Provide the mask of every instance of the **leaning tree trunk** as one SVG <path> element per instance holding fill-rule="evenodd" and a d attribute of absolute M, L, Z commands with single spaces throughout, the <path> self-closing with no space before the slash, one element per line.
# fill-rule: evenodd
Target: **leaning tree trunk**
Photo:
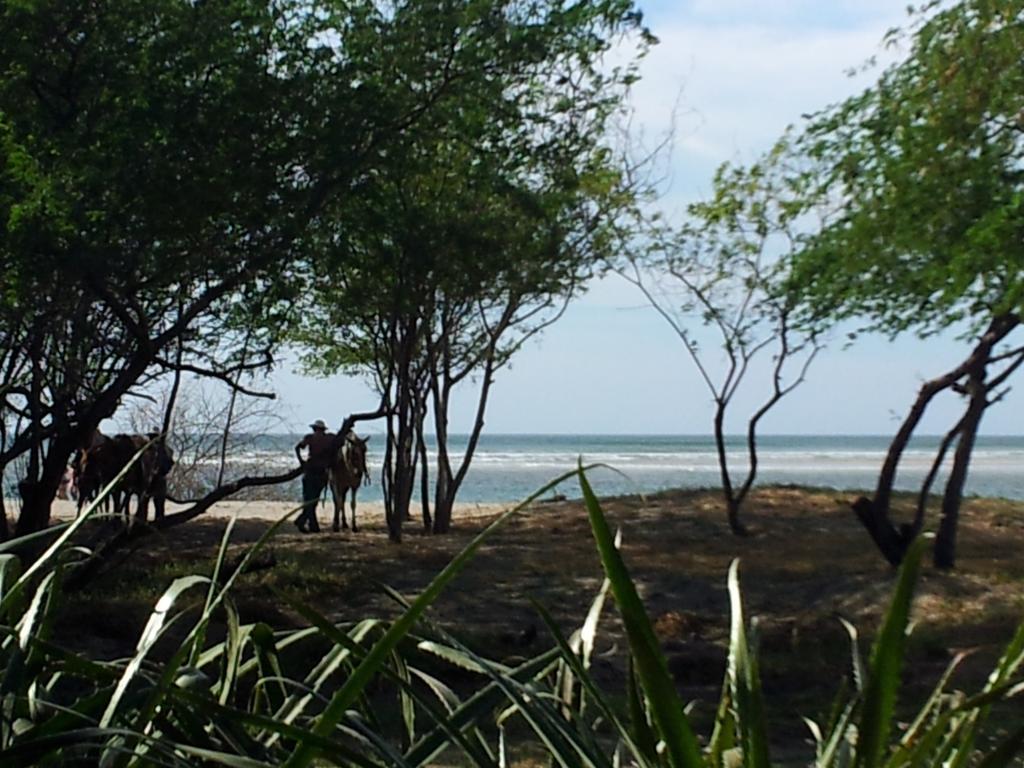
<path fill-rule="evenodd" d="M 247 357 L 252 331 L 248 329 L 243 342 L 239 367 L 234 384 L 231 388 L 227 412 L 221 438 L 216 486 L 222 486 L 226 469 L 228 448 L 233 425 L 234 416 L 238 395 L 238 386 L 240 385 Z M 170 427 L 170 418 L 173 400 L 169 404 L 164 429 L 161 436 L 161 440 L 166 440 Z M 180 381 L 180 356 L 182 348 L 179 343 L 178 371 L 176 369 L 173 391 L 175 395 Z"/>
<path fill-rule="evenodd" d="M 952 387 L 965 376 L 970 376 L 972 371 L 983 370 L 992 354 L 993 348 L 1021 323 L 1015 315 L 1000 315 L 992 320 L 968 358 L 958 366 L 945 374 L 924 384 L 908 414 L 890 445 L 879 476 L 874 498 L 860 497 L 851 506 L 882 554 L 891 565 L 899 566 L 907 549 L 917 532 L 917 526 L 908 524 L 898 527 L 892 522 L 890 514 L 891 498 L 900 459 L 927 407 L 937 394 Z M 967 463 L 973 446 L 973 437 L 965 443 L 962 436 L 956 453 L 962 457 L 962 471 L 965 479 Z M 947 488 L 947 499 L 951 492 L 957 497 L 962 490 L 962 481 L 959 490 Z M 952 525 L 955 531 L 956 512 L 947 525 Z"/>
<path fill-rule="evenodd" d="M 440 457 L 442 453 L 442 433 L 444 438 L 444 465 L 447 476 L 442 491 L 442 484 L 438 486 L 434 533 L 445 533 L 450 530 L 453 508 L 459 490 L 467 475 L 485 424 L 485 415 L 495 368 L 495 351 L 492 347 L 487 357 L 482 375 L 474 423 L 458 469 L 453 476 L 447 448 L 447 409 L 449 401 L 447 385 L 445 386 L 443 403 L 444 413 L 443 422 L 445 429 L 438 432 L 438 452 Z M 440 474 L 442 462 L 438 461 Z"/>
<path fill-rule="evenodd" d="M 853 505 L 853 509 L 883 556 L 892 566 L 899 566 L 911 541 L 890 520 L 891 497 L 899 462 L 909 442 L 929 403 L 938 393 L 951 386 L 959 377 L 958 370 L 923 384 L 908 414 L 891 442 L 881 469 L 873 500 L 861 496 Z"/>
<path fill-rule="evenodd" d="M 944 492 L 940 522 L 934 549 L 934 563 L 937 568 L 949 569 L 954 566 L 959 511 L 970 460 L 979 426 L 988 402 L 987 397 L 988 391 L 985 383 L 987 358 L 978 364 L 970 374 L 967 387 L 970 399 L 954 457 L 954 462 Z"/>
<path fill-rule="evenodd" d="M 184 352 L 184 339 L 182 335 L 178 340 L 175 358 L 175 368 L 171 387 L 165 407 L 161 427 L 161 437 L 165 440 L 170 433 L 182 378 L 182 363 Z M 179 315 L 181 310 L 179 305 Z"/>

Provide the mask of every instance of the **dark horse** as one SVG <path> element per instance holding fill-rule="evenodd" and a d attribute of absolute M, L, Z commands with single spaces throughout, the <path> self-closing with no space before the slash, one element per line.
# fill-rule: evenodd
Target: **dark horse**
<path fill-rule="evenodd" d="M 364 481 L 368 484 L 370 480 L 366 459 L 366 446 L 369 438 L 360 438 L 350 431 L 339 451 L 335 461 L 329 470 L 329 480 L 334 506 L 334 518 L 333 529 L 336 533 L 341 528 L 349 529 L 345 516 L 344 503 L 346 493 L 351 491 L 352 532 L 357 532 L 356 511 L 356 491 Z"/>
<path fill-rule="evenodd" d="M 156 518 L 163 517 L 166 494 L 166 475 L 173 463 L 169 450 L 158 443 L 153 443 L 131 464 L 136 455 L 151 442 L 152 436 L 119 434 L 111 438 L 99 434 L 90 447 L 83 451 L 77 463 L 76 471 L 79 494 L 78 506 L 80 511 L 85 503 L 97 497 L 100 491 L 111 482 L 128 466 L 127 471 L 111 494 L 114 510 L 128 516 L 131 497 L 136 496 L 138 500 L 137 515 L 141 520 L 146 518 L 149 500 L 153 499 Z"/>

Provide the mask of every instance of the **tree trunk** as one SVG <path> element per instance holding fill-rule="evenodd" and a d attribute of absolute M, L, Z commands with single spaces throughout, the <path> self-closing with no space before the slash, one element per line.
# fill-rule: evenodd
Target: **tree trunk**
<path fill-rule="evenodd" d="M 467 441 L 467 445 L 458 469 L 453 476 L 447 450 L 447 429 L 448 385 L 445 383 L 443 403 L 435 403 L 435 409 L 443 411 L 443 430 L 438 431 L 438 452 L 440 457 L 442 453 L 441 443 L 443 434 L 446 477 L 442 487 L 439 483 L 435 513 L 435 533 L 445 533 L 450 530 L 453 508 L 459 490 L 468 472 L 485 423 L 485 415 L 494 373 L 494 351 L 492 347 L 484 365 L 474 424 Z M 441 471 L 441 463 L 439 459 L 439 482 Z M 440 492 L 443 486 L 444 493 Z"/>
<path fill-rule="evenodd" d="M 988 403 L 985 382 L 986 359 L 970 374 L 968 385 L 970 399 L 954 457 L 954 463 L 947 482 L 943 499 L 941 517 L 934 550 L 934 563 L 937 568 L 950 569 L 954 567 L 958 516 L 972 452 L 979 426 Z"/>
<path fill-rule="evenodd" d="M 919 534 L 923 527 L 926 514 L 927 504 L 933 482 L 937 476 L 949 448 L 960 434 L 965 424 L 966 413 L 944 437 L 936 453 L 931 467 L 920 488 L 915 516 L 911 525 L 910 532 L 913 537 Z"/>
<path fill-rule="evenodd" d="M 861 495 L 852 503 L 851 507 L 855 514 L 867 531 L 881 554 L 893 566 L 899 566 L 902 561 L 908 543 L 893 526 L 887 516 L 879 513 L 870 498 Z"/>
<path fill-rule="evenodd" d="M 891 442 L 881 469 L 873 500 L 863 497 L 856 512 L 882 553 L 891 564 L 900 565 L 909 542 L 896 528 L 890 520 L 891 496 L 900 460 L 929 403 L 938 393 L 951 386 L 960 377 L 950 374 L 928 381 L 922 386 L 908 414 Z"/>
<path fill-rule="evenodd" d="M 437 455 L 435 483 L 435 506 L 432 533 L 442 534 L 450 530 L 452 508 L 451 497 L 451 488 L 453 475 L 448 447 L 448 425 L 449 387 L 448 382 L 440 383 L 436 374 L 431 385 L 433 401 Z"/>
<path fill-rule="evenodd" d="M 432 533 L 437 534 L 447 533 L 450 529 L 453 509 L 452 478 L 450 466 L 440 467 L 436 471 L 435 486 L 434 518 L 433 522 Z"/>
<path fill-rule="evenodd" d="M 219 455 L 218 472 L 216 486 L 222 486 L 226 468 L 227 454 L 235 408 L 238 394 L 236 389 L 232 389 L 229 400 L 228 408 L 224 425 L 222 432 Z"/>
<path fill-rule="evenodd" d="M 394 512 L 394 494 L 393 490 L 394 470 L 394 445 L 395 441 L 393 417 L 388 415 L 386 422 L 385 449 L 381 476 L 382 490 L 384 502 L 386 524 L 390 533 L 393 524 L 392 519 Z"/>
<path fill-rule="evenodd" d="M 394 434 L 390 514 L 388 518 L 389 537 L 396 542 L 400 542 L 402 525 L 408 517 L 415 479 L 414 447 L 416 412 L 412 375 L 412 358 L 416 337 L 417 321 L 413 320 L 402 327 L 398 338 L 395 383 L 396 393 L 394 414 L 397 419 L 397 430 Z"/>
<path fill-rule="evenodd" d="M 0 541 L 4 541 L 8 540 L 10 534 L 5 501 L 5 495 L 3 491 L 3 485 L 2 480 L 4 471 L 0 470 Z"/>
<path fill-rule="evenodd" d="M 420 473 L 420 488 L 422 508 L 421 513 L 425 533 L 431 533 L 433 522 L 430 509 L 430 486 L 428 454 L 424 432 L 424 426 L 425 412 L 421 412 L 417 432 L 417 452 L 419 457 Z"/>
<path fill-rule="evenodd" d="M 724 431 L 725 404 L 719 401 L 716 406 L 716 411 L 714 419 L 714 436 L 722 486 L 723 497 L 726 505 L 728 523 L 733 535 L 743 536 L 747 534 L 747 530 L 740 521 L 739 514 L 739 504 L 735 496 L 728 467 L 727 449 Z"/>
<path fill-rule="evenodd" d="M 413 458 L 413 430 L 406 413 L 404 418 L 400 415 L 394 455 L 394 476 L 392 490 L 393 509 L 389 527 L 389 537 L 398 543 L 401 539 L 401 527 L 409 515 L 409 510 L 414 484 L 415 468 Z"/>
<path fill-rule="evenodd" d="M 49 525 L 49 503 L 43 511 L 40 489 L 42 469 L 42 445 L 43 439 L 40 434 L 42 416 L 40 412 L 41 396 L 41 378 L 39 342 L 37 338 L 32 343 L 30 394 L 28 405 L 31 421 L 29 429 L 31 433 L 31 443 L 25 477 L 19 481 L 18 488 L 21 499 L 21 511 L 17 522 L 15 534 L 19 536 L 41 530 Z"/>
<path fill-rule="evenodd" d="M 993 348 L 1021 322 L 1015 315 L 1000 315 L 992 320 L 967 359 L 958 366 L 945 374 L 924 384 L 899 430 L 891 443 L 881 470 L 873 499 L 859 497 L 852 506 L 855 513 L 886 560 L 896 567 L 901 563 L 906 550 L 916 533 L 914 525 L 904 525 L 897 529 L 890 517 L 891 496 L 900 459 L 931 400 L 940 392 L 949 388 L 980 365 L 982 370 L 991 356 Z M 966 462 L 973 447 L 973 438 L 964 444 L 962 437 L 957 450 L 958 456 L 963 445 Z M 950 523 L 955 527 L 955 517 Z M 962 471 L 966 474 L 966 463 Z"/>
<path fill-rule="evenodd" d="M 226 468 L 227 450 L 233 424 L 234 413 L 237 402 L 238 391 L 237 387 L 240 383 L 247 358 L 248 347 L 251 339 L 251 329 L 247 331 L 243 342 L 239 368 L 235 380 L 236 387 L 232 387 L 224 426 L 221 438 L 217 483 L 217 487 L 222 484 Z M 175 384 L 177 387 L 178 381 L 176 376 Z M 165 436 L 167 429 L 165 427 Z M 178 364 L 180 365 L 180 358 Z"/>
<path fill-rule="evenodd" d="M 175 358 L 176 366 L 172 383 L 165 409 L 161 429 L 161 439 L 165 441 L 170 432 L 173 421 L 173 416 L 180 388 L 182 373 L 181 367 L 184 351 L 184 339 L 181 335 L 178 339 L 176 354 Z M 179 316 L 182 311 L 179 305 Z"/>
<path fill-rule="evenodd" d="M 51 507 L 67 467 L 68 461 L 73 452 L 73 442 L 69 437 L 69 432 L 65 430 L 52 439 L 45 457 L 41 462 L 38 476 L 26 478 L 18 485 L 22 498 L 22 507 L 15 530 L 15 536 L 21 536 L 43 530 L 49 526 Z"/>

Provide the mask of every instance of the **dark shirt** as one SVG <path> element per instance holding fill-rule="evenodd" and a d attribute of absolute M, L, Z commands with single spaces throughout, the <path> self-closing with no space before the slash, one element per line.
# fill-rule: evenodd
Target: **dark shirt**
<path fill-rule="evenodd" d="M 322 432 L 317 431 L 306 435 L 296 446 L 297 451 L 303 448 L 308 448 L 308 457 L 305 464 L 305 469 L 324 471 L 328 469 L 333 461 L 332 448 L 334 441 L 334 434 L 326 431 Z"/>

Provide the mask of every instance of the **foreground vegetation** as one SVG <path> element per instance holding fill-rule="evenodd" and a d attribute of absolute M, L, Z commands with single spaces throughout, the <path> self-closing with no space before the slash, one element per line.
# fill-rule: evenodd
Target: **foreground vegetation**
<path fill-rule="evenodd" d="M 782 764 L 794 758 L 771 734 L 776 726 L 760 684 L 786 656 L 767 646 L 762 674 L 758 646 L 764 623 L 747 621 L 735 562 L 728 576 L 728 646 L 717 666 L 725 676 L 713 717 L 683 707 L 665 654 L 666 616 L 650 620 L 641 600 L 656 602 L 643 578 L 629 575 L 623 553 L 641 574 L 646 568 L 625 543 L 617 548 L 605 513 L 581 475 L 586 517 L 606 579 L 591 582 L 591 607 L 577 613 L 574 632 L 540 602 L 534 608 L 539 637 L 523 637 L 517 616 L 505 650 L 495 654 L 445 627 L 428 610 L 457 575 L 481 557 L 518 508 L 486 524 L 411 601 L 390 591 L 395 608 L 351 621 L 333 621 L 317 606 L 282 593 L 279 600 L 304 626 L 281 628 L 242 617 L 238 596 L 248 563 L 255 562 L 287 519 L 267 527 L 239 559 L 228 546 L 235 525 L 229 524 L 210 572 L 176 577 L 163 591 L 128 657 L 109 660 L 66 648 L 67 627 L 59 620 L 69 598 L 62 586 L 79 554 L 70 544 L 89 522 L 71 524 L 24 573 L 8 544 L 0 558 L 4 642 L 2 761 L 4 765 L 307 765 L 318 760 L 337 765 L 497 765 L 518 755 L 550 755 L 559 765 L 769 765 L 771 749 Z M 842 680 L 833 706 L 808 724 L 817 765 L 1009 764 L 1024 742 L 1024 724 L 1009 719 L 999 705 L 1019 691 L 1024 628 L 1002 632 L 1009 644 L 999 658 L 987 660 L 989 674 L 970 695 L 946 689 L 964 657 L 955 654 L 933 693 L 900 683 L 923 544 L 913 547 L 895 582 L 869 658 L 862 658 L 853 628 L 819 637 L 819 646 L 838 646 L 827 681 Z M 610 668 L 604 659 L 607 634 L 620 638 L 627 657 L 626 675 Z M 493 593 L 505 589 L 506 574 L 490 570 Z M 617 604 L 617 616 L 604 616 L 608 597 Z M 399 561 L 411 543 L 389 550 Z M 889 581 L 884 571 L 875 572 L 874 583 Z"/>

